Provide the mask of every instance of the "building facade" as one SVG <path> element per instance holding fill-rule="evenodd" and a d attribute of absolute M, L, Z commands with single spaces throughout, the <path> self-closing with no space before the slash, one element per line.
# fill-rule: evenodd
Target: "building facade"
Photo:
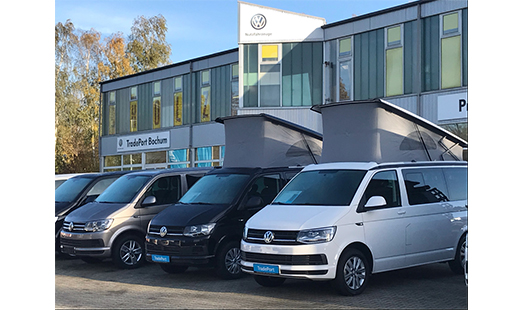
<path fill-rule="evenodd" d="M 235 115 L 267 113 L 322 133 L 321 115 L 310 110 L 311 106 L 340 101 L 382 98 L 445 128 L 467 140 L 468 30 L 468 14 L 467 1 L 421 0 L 328 24 L 321 18 L 266 7 L 238 1 L 238 48 L 233 49 L 101 83 L 102 115 L 100 137 L 100 171 L 147 169 L 175 167 L 217 166 L 223 163 L 225 138 L 223 125 L 214 121 L 218 117 Z"/>

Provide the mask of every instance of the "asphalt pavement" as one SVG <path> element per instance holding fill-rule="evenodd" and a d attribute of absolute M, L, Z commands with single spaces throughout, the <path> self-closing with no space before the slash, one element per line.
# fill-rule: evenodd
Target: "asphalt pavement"
<path fill-rule="evenodd" d="M 281 286 L 274 288 L 262 287 L 255 282 L 252 276 L 246 274 L 239 279 L 226 281 L 218 278 L 212 269 L 189 268 L 185 273 L 176 275 L 165 273 L 158 265 L 149 263 L 140 268 L 132 270 L 120 270 L 108 260 L 98 264 L 88 264 L 78 259 L 55 257 L 55 309 L 299 309 L 468 309 L 468 289 L 465 284 L 463 276 L 452 273 L 447 264 L 439 263 L 373 275 L 366 289 L 361 295 L 349 297 L 339 295 L 328 282 L 289 279 Z"/>

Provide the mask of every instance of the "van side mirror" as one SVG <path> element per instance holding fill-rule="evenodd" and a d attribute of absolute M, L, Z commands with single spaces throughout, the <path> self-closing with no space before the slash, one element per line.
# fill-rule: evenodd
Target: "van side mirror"
<path fill-rule="evenodd" d="M 264 202 L 262 198 L 258 196 L 254 196 L 250 198 L 249 198 L 245 206 L 246 209 L 251 209 L 260 208 L 264 206 Z"/>
<path fill-rule="evenodd" d="M 149 196 L 147 197 L 143 200 L 142 205 L 146 206 L 147 205 L 152 205 L 156 203 L 156 197 L 154 196 Z"/>
<path fill-rule="evenodd" d="M 367 208 L 372 208 L 383 207 L 387 205 L 387 203 L 384 197 L 380 196 L 374 196 L 370 197 L 364 207 Z"/>

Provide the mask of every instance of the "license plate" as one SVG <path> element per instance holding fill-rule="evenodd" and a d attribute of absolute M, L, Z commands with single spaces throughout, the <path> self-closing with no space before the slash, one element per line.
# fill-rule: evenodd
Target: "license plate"
<path fill-rule="evenodd" d="M 151 257 L 153 262 L 165 263 L 169 263 L 170 261 L 170 257 L 165 255 L 152 255 L 152 257 Z"/>
<path fill-rule="evenodd" d="M 279 266 L 273 265 L 257 264 L 253 264 L 254 272 L 260 273 L 273 274 L 279 274 Z"/>

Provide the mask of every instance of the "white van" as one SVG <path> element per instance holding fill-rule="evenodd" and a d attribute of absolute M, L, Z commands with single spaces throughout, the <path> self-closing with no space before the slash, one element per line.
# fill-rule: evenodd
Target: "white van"
<path fill-rule="evenodd" d="M 300 278 L 314 280 L 332 280 L 342 295 L 358 295 L 366 288 L 370 274 L 437 262 L 448 262 L 454 272 L 463 273 L 465 241 L 467 233 L 467 162 L 451 162 L 367 163 L 330 163 L 308 166 L 286 185 L 273 202 L 254 215 L 246 223 L 241 244 L 241 267 L 244 272 L 254 274 L 255 280 L 262 286 L 278 286 L 288 278 Z"/>

